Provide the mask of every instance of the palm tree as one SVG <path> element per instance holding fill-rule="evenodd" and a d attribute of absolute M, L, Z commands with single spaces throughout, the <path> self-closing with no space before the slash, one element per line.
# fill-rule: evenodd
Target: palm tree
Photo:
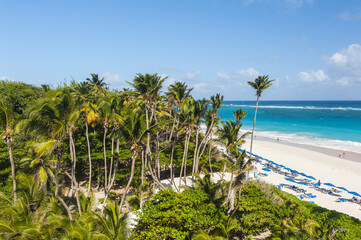
<path fill-rule="evenodd" d="M 198 100 L 195 102 L 194 115 L 195 132 L 196 137 L 195 142 L 195 148 L 194 153 L 196 153 L 198 149 L 199 141 L 199 135 L 201 128 L 202 117 L 203 118 L 204 118 L 207 111 L 208 103 L 209 102 L 205 99 L 201 99 L 203 100 Z M 194 154 L 193 165 L 193 169 L 192 173 L 198 173 L 199 165 L 199 161 L 196 160 L 198 160 L 196 154 Z M 211 171 L 212 173 L 212 169 L 210 169 Z M 211 151 L 211 146 L 210 149 Z"/>
<path fill-rule="evenodd" d="M 188 149 L 191 135 L 193 127 L 194 127 L 194 118 L 195 102 L 193 98 L 189 99 L 188 99 L 182 104 L 179 115 L 180 122 L 182 123 L 182 127 L 181 128 L 180 133 L 184 132 L 185 137 L 184 144 L 184 150 L 181 168 L 180 174 L 179 185 L 181 184 L 182 175 L 183 173 L 184 179 L 185 184 L 186 182 L 186 176 L 187 178 L 186 171 L 187 163 Z M 184 175 L 183 172 L 183 168 L 184 170 Z"/>
<path fill-rule="evenodd" d="M 92 93 L 96 96 L 105 96 L 107 92 L 108 88 L 107 89 L 107 84 L 105 83 L 104 78 L 99 79 L 99 78 L 98 74 L 91 74 L 92 78 L 86 78 L 86 79 L 90 85 L 91 85 L 93 89 L 92 88 Z"/>
<path fill-rule="evenodd" d="M 267 75 L 263 75 L 265 76 L 259 76 L 252 82 L 253 81 L 248 81 L 248 84 L 253 88 L 256 90 L 257 101 L 256 106 L 254 118 L 253 128 L 252 131 L 250 149 L 250 154 L 252 154 L 252 150 L 254 133 L 255 126 L 256 122 L 256 118 L 259 100 L 263 91 L 272 85 L 272 82 L 275 80 L 269 80 L 269 76 Z"/>
<path fill-rule="evenodd" d="M 173 164 L 174 152 L 176 143 L 178 136 L 179 119 L 178 114 L 184 101 L 190 97 L 191 97 L 190 93 L 192 90 L 192 88 L 189 89 L 187 85 L 183 82 L 179 82 L 177 81 L 173 84 L 172 84 L 168 87 L 168 91 L 166 93 L 166 98 L 171 107 L 170 111 L 173 116 L 173 123 L 170 135 L 169 136 L 169 141 L 172 141 L 171 145 L 172 149 L 171 148 L 170 165 L 169 164 L 171 180 L 172 185 L 174 183 Z M 172 140 L 173 134 L 174 134 L 173 142 Z"/>
<path fill-rule="evenodd" d="M 133 106 L 128 106 L 130 107 L 124 109 L 124 123 L 120 126 L 119 131 L 123 139 L 130 144 L 130 151 L 132 152 L 131 167 L 131 173 L 127 184 L 120 203 L 120 209 L 122 209 L 125 199 L 132 181 L 134 176 L 135 162 L 138 156 L 138 153 L 141 147 L 141 143 L 144 136 L 148 131 L 148 129 L 144 120 L 144 116 L 141 109 Z"/>
<path fill-rule="evenodd" d="M 159 94 L 162 87 L 163 82 L 168 78 L 166 77 L 163 78 L 157 74 L 145 74 L 145 75 L 138 73 L 134 79 L 132 83 L 130 83 L 135 90 L 136 94 L 141 97 L 144 103 L 146 126 L 148 130 L 156 117 L 156 113 L 157 101 L 159 98 Z M 147 139 L 145 151 L 144 165 L 149 167 L 148 169 L 151 175 L 155 182 L 158 182 L 156 171 L 153 172 L 150 163 L 152 159 L 152 155 L 151 151 L 150 144 L 151 139 L 150 132 L 147 132 Z"/>
<path fill-rule="evenodd" d="M 199 161 L 205 150 L 214 126 L 218 123 L 219 118 L 218 115 L 218 111 L 221 106 L 224 97 L 219 94 L 214 95 L 216 96 L 211 96 L 210 100 L 212 107 L 207 113 L 210 120 L 207 124 L 207 129 L 203 139 L 202 140 L 195 154 L 197 155 L 196 166 L 199 166 Z"/>
<path fill-rule="evenodd" d="M 11 166 L 11 170 L 13 187 L 13 192 L 14 202 L 18 201 L 17 200 L 16 190 L 16 182 L 15 165 L 11 146 L 14 123 L 14 118 L 12 113 L 9 107 L 7 106 L 1 101 L 0 104 L 0 135 L 6 144 L 8 149 L 10 162 Z"/>
<path fill-rule="evenodd" d="M 58 177 L 60 169 L 60 164 L 62 160 L 65 148 L 64 143 L 65 137 L 69 135 L 72 130 L 74 120 L 73 122 L 74 117 L 73 113 L 74 105 L 69 91 L 65 89 L 62 93 L 58 94 L 55 99 L 41 99 L 35 104 L 34 104 L 30 110 L 29 118 L 21 121 L 19 123 L 16 127 L 17 132 L 22 131 L 25 133 L 31 133 L 55 140 L 54 149 L 57 155 L 57 160 L 54 177 L 55 187 L 55 196 L 61 204 L 67 211 L 69 219 L 72 221 L 72 214 L 70 208 L 61 197 L 59 194 L 59 179 Z M 74 157 L 73 151 L 70 156 Z M 73 162 L 73 168 L 75 159 L 72 158 Z M 78 187 L 76 183 L 74 187 Z M 79 207 L 79 200 L 78 202 L 78 209 Z M 72 179 L 73 182 L 76 179 Z M 77 194 L 76 197 L 78 201 Z"/>
<path fill-rule="evenodd" d="M 54 180 L 54 174 L 53 169 L 55 169 L 56 163 L 56 159 L 49 159 L 49 157 L 53 151 L 56 146 L 56 140 L 50 140 L 50 141 L 39 143 L 34 143 L 31 147 L 30 155 L 26 157 L 20 160 L 24 167 L 28 167 L 31 169 L 31 173 L 39 180 L 41 184 L 46 185 L 49 177 L 52 180 Z"/>
<path fill-rule="evenodd" d="M 236 120 L 237 125 L 239 125 L 241 120 L 248 114 L 241 109 L 239 109 L 237 110 L 233 113 L 233 115 Z"/>
<path fill-rule="evenodd" d="M 119 240 L 127 239 L 127 215 L 122 213 L 121 204 L 119 206 L 119 202 L 111 202 L 106 205 L 104 210 L 103 215 L 96 212 L 92 213 L 95 215 L 95 221 L 97 225 L 100 230 L 100 233 L 95 235 L 96 239 L 100 239 Z"/>
<path fill-rule="evenodd" d="M 95 119 L 94 120 L 95 113 L 94 108 L 92 103 L 91 105 L 91 97 L 90 93 L 91 89 L 91 85 L 87 82 L 83 82 L 77 83 L 73 82 L 72 84 L 73 90 L 73 94 L 75 95 L 77 103 L 80 107 L 80 113 L 84 114 L 84 120 L 86 132 L 86 136 L 88 152 L 89 170 L 89 174 L 88 186 L 87 195 L 89 195 L 92 183 L 92 167 L 91 150 L 89 138 L 89 124 L 91 124 Z"/>

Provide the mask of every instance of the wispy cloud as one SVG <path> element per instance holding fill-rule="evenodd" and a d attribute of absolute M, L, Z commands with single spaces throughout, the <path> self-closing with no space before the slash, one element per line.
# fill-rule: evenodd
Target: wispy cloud
<path fill-rule="evenodd" d="M 187 80 L 194 81 L 198 79 L 200 74 L 200 71 L 199 70 L 195 70 L 191 72 L 186 72 L 184 76 L 185 79 Z"/>
<path fill-rule="evenodd" d="M 114 88 L 119 89 L 129 87 L 129 86 L 123 78 L 119 75 L 114 73 L 109 72 L 105 72 L 101 74 L 101 77 L 104 78 L 105 82 L 110 85 L 111 88 Z"/>
<path fill-rule="evenodd" d="M 228 79 L 230 79 L 230 76 L 222 70 L 222 71 L 217 72 L 216 74 L 219 78 L 227 80 Z"/>
<path fill-rule="evenodd" d="M 298 8 L 303 6 L 306 5 L 310 6 L 311 5 L 314 3 L 314 0 L 243 0 L 243 3 L 246 5 L 250 5 L 254 3 L 268 2 L 272 2 L 278 6 L 282 6 L 288 8 Z"/>
<path fill-rule="evenodd" d="M 326 80 L 330 80 L 327 82 L 330 83 L 343 86 L 350 85 L 357 83 L 361 83 L 361 45 L 357 44 L 350 44 L 347 48 L 339 50 L 328 57 L 323 57 L 329 65 L 329 67 L 327 70 L 327 75 L 322 69 L 315 71 L 309 71 L 307 72 L 303 71 L 298 73 L 298 78 L 304 82 L 326 82 Z"/>
<path fill-rule="evenodd" d="M 329 79 L 329 76 L 325 74 L 323 70 L 321 68 L 320 70 L 307 72 L 299 72 L 298 76 L 299 76 L 300 79 L 305 82 L 322 82 Z"/>
<path fill-rule="evenodd" d="M 355 12 L 345 11 L 339 14 L 339 18 L 344 21 L 356 21 L 361 20 L 361 10 Z"/>
<path fill-rule="evenodd" d="M 328 62 L 330 65 L 330 71 L 340 83 L 357 82 L 361 83 L 361 45 L 357 44 L 350 44 L 347 48 L 339 50 L 338 52 L 334 53 L 331 57 L 327 57 Z"/>
<path fill-rule="evenodd" d="M 5 76 L 0 76 L 0 80 L 11 80 L 9 77 Z"/>
<path fill-rule="evenodd" d="M 237 77 L 239 78 L 243 78 L 248 81 L 250 80 L 254 80 L 257 76 L 261 75 L 259 71 L 258 71 L 254 68 L 249 68 L 245 70 L 238 70 L 236 73 Z"/>

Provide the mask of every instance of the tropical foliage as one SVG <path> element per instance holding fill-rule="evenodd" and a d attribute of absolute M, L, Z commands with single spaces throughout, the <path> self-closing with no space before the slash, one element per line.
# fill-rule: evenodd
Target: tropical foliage
<path fill-rule="evenodd" d="M 5 81 L 0 81 L 0 132 L 2 140 L 0 146 L 0 238 L 11 239 L 235 239 L 241 239 L 268 230 L 272 232 L 272 237 L 286 239 L 293 237 L 333 237 L 337 239 L 356 239 L 361 235 L 360 222 L 353 218 L 304 203 L 265 184 L 246 180 L 253 160 L 246 157 L 245 151 L 239 151 L 249 133 L 241 134 L 242 122 L 245 113 L 240 109 L 234 113 L 234 120 L 223 121 L 218 113 L 223 101 L 223 96 L 217 94 L 207 99 L 195 100 L 191 94 L 192 89 L 183 82 L 175 82 L 162 94 L 162 89 L 165 78 L 156 74 L 137 74 L 128 89 L 122 91 L 110 90 L 104 79 L 95 73 L 85 80 L 53 88 L 47 85 L 37 87 L 27 84 Z M 257 96 L 272 83 L 264 76 L 256 79 L 254 84 L 263 85 L 257 91 Z M 231 182 L 223 181 L 225 171 L 231 172 Z M 128 217 L 136 212 L 137 218 L 133 227 Z M 215 174 L 221 175 L 221 180 L 217 182 L 210 181 Z M 225 155 L 219 151 L 216 143 L 226 148 Z M 206 130 L 201 131 L 203 123 Z"/>

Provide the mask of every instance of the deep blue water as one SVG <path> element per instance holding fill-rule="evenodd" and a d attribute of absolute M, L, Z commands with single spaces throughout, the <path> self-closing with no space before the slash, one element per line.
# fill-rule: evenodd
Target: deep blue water
<path fill-rule="evenodd" d="M 278 137 L 286 141 L 304 143 L 353 151 L 357 152 L 361 152 L 361 101 L 260 101 L 257 114 L 256 129 L 256 135 L 274 138 Z M 241 109 L 248 114 L 242 121 L 244 129 L 251 130 L 253 125 L 253 120 L 256 103 L 255 101 L 224 101 L 219 113 L 225 120 L 234 119 L 232 115 L 235 110 Z"/>

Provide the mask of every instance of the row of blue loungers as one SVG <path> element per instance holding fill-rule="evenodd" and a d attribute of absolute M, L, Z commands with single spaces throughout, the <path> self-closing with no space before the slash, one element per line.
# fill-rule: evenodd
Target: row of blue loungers
<path fill-rule="evenodd" d="M 286 167 L 280 164 L 274 162 L 252 153 L 252 156 L 255 157 L 255 161 L 259 163 L 263 160 L 267 162 L 267 167 L 262 168 L 263 171 L 270 172 L 271 169 L 277 173 L 282 174 L 286 176 L 285 180 L 295 183 L 307 186 L 312 186 L 316 190 L 326 194 L 329 194 L 335 196 L 341 196 L 335 193 L 341 192 L 337 189 L 343 190 L 357 197 L 361 197 L 361 196 L 358 192 L 350 191 L 343 187 L 336 186 L 330 183 L 321 183 L 320 180 L 316 183 L 312 183 L 309 179 L 316 180 L 313 176 L 307 175 L 306 174 Z M 310 197 L 313 198 L 317 196 L 311 193 L 307 193 L 304 189 L 286 184 L 275 185 L 279 188 L 286 187 L 303 194 L 299 196 L 301 199 Z M 357 199 L 356 197 L 351 198 L 353 199 L 349 199 L 341 198 L 337 199 L 338 202 L 355 202 L 361 204 L 361 199 Z M 297 181 L 294 177 L 299 175 L 307 178 L 301 181 Z M 323 188 L 321 188 L 321 184 L 332 187 L 333 191 Z M 282 168 L 289 171 L 291 174 L 291 176 L 285 172 L 283 172 L 278 168 Z M 249 157 L 251 152 L 246 151 Z M 238 150 L 243 151 L 242 148 Z M 268 174 L 262 174 L 267 175 Z"/>

